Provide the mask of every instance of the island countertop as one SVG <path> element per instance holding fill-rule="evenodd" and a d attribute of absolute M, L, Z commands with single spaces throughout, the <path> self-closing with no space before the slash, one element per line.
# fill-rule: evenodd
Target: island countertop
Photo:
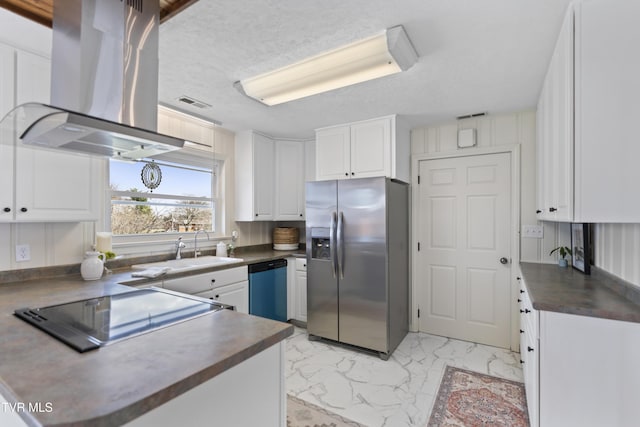
<path fill-rule="evenodd" d="M 520 267 L 533 307 L 538 310 L 633 322 L 640 323 L 640 305 L 637 299 L 638 291 L 630 284 L 598 268 L 592 268 L 591 275 L 586 275 L 572 268 L 561 268 L 554 264 L 520 263 Z"/>
<path fill-rule="evenodd" d="M 25 307 L 40 307 L 125 292 L 132 288 L 121 284 L 131 281 L 130 270 L 108 275 L 97 281 L 85 282 L 78 276 L 61 277 L 8 283 L 0 285 L 0 393 L 11 403 L 38 404 L 46 410 L 21 415 L 29 425 L 82 426 L 110 426 L 123 424 L 199 385 L 291 335 L 294 329 L 291 325 L 245 314 L 224 310 L 208 314 L 137 336 L 82 354 L 14 316 L 14 309 Z"/>

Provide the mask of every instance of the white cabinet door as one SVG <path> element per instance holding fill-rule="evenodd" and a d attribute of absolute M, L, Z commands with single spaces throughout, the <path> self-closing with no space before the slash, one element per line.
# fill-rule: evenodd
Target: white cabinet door
<path fill-rule="evenodd" d="M 235 208 L 236 221 L 268 221 L 274 219 L 274 202 L 275 198 L 274 183 L 275 166 L 274 147 L 274 141 L 267 137 L 250 131 L 236 133 L 235 150 L 235 175 L 236 181 Z"/>
<path fill-rule="evenodd" d="M 350 177 L 351 168 L 350 163 L 351 152 L 350 143 L 351 132 L 349 126 L 342 126 L 331 128 L 318 130 L 316 134 L 316 177 L 318 181 L 323 180 L 346 179 Z"/>
<path fill-rule="evenodd" d="M 539 102 L 538 118 L 539 122 L 537 139 L 538 161 L 538 211 L 538 218 L 542 220 L 563 221 L 571 221 L 573 216 L 573 175 L 573 148 L 574 144 L 573 133 L 573 14 L 571 8 L 567 13 L 547 72 Z"/>
<path fill-rule="evenodd" d="M 640 27 L 637 22 L 640 12 L 640 2 L 623 0 L 576 2 L 576 81 L 576 212 L 575 222 L 640 222 L 640 199 L 638 195 L 640 146 L 634 124 L 640 116 L 640 86 L 637 81 L 640 74 L 640 52 L 637 47 L 640 36 Z"/>
<path fill-rule="evenodd" d="M 255 210 L 254 214 L 257 220 L 273 220 L 274 194 L 274 144 L 273 140 L 258 134 L 254 134 L 254 196 Z"/>
<path fill-rule="evenodd" d="M 295 308 L 295 319 L 300 321 L 307 322 L 307 275 L 306 271 L 296 271 L 296 277 L 295 282 L 296 288 L 295 297 L 296 295 Z"/>
<path fill-rule="evenodd" d="M 249 290 L 248 281 L 242 281 L 244 282 L 235 283 L 215 288 L 212 292 L 214 299 L 222 303 L 235 306 L 236 310 L 241 313 L 249 313 Z"/>
<path fill-rule="evenodd" d="M 376 177 L 381 176 L 391 176 L 391 118 L 384 118 L 383 119 L 375 120 L 351 125 L 350 151 L 351 169 L 350 175 L 353 178 Z"/>
<path fill-rule="evenodd" d="M 14 211 L 13 201 L 14 187 L 14 148 L 13 133 L 1 131 L 0 134 L 0 221 L 9 221 L 13 219 Z M 0 119 L 4 117 L 14 106 L 15 101 L 14 94 L 15 71 L 14 62 L 15 51 L 10 47 L 0 44 Z"/>
<path fill-rule="evenodd" d="M 99 160 L 84 156 L 24 147 L 16 147 L 16 161 L 15 206 L 16 210 L 15 217 L 17 221 L 42 221 L 46 222 L 61 221 L 81 221 L 98 220 L 99 196 L 103 193 L 96 190 L 100 168 Z"/>
<path fill-rule="evenodd" d="M 101 171 L 101 161 L 90 157 L 66 153 L 59 151 L 30 148 L 14 142 L 11 135 L 3 135 L 0 147 L 1 160 L 2 196 L 0 196 L 1 222 L 23 221 L 36 221 L 41 222 L 97 220 L 99 216 L 98 208 L 101 191 L 97 188 Z M 2 57 L 2 71 L 0 87 L 1 94 L 0 99 L 2 109 L 12 108 L 14 103 L 37 102 L 49 103 L 50 95 L 50 60 L 44 57 L 18 50 L 8 46 L 2 46 L 0 53 Z"/>
<path fill-rule="evenodd" d="M 297 141 L 275 141 L 275 220 L 304 220 L 304 215 L 305 146 L 303 142 Z"/>

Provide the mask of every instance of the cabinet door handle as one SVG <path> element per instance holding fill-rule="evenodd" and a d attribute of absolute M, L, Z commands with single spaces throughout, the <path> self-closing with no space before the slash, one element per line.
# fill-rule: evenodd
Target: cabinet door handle
<path fill-rule="evenodd" d="M 521 334 L 524 333 L 524 330 L 520 329 L 519 331 Z"/>
<path fill-rule="evenodd" d="M 517 301 L 518 303 L 522 302 L 522 300 L 518 298 Z"/>
<path fill-rule="evenodd" d="M 353 172 L 351 172 L 351 175 L 353 176 L 356 174 Z"/>
<path fill-rule="evenodd" d="M 2 210 L 7 213 L 11 211 L 11 208 L 7 207 L 6 207 Z"/>
<path fill-rule="evenodd" d="M 520 360 L 520 363 L 522 364 L 526 363 L 522 360 Z"/>
<path fill-rule="evenodd" d="M 256 212 L 255 217 L 258 217 L 260 215 L 257 213 Z"/>
<path fill-rule="evenodd" d="M 349 176 L 349 173 L 347 172 L 345 172 L 345 176 Z"/>
<path fill-rule="evenodd" d="M 215 295 L 215 298 L 218 299 L 219 298 L 219 294 Z"/>
<path fill-rule="evenodd" d="M 551 207 L 549 208 L 549 212 L 553 212 L 557 211 L 557 208 Z"/>
<path fill-rule="evenodd" d="M 212 284 L 215 283 L 216 279 L 211 279 L 211 282 Z"/>
<path fill-rule="evenodd" d="M 303 214 L 301 213 L 298 215 L 301 217 L 303 217 Z"/>
<path fill-rule="evenodd" d="M 23 212 L 23 213 L 28 211 L 29 210 L 25 207 L 23 207 L 19 210 L 22 212 Z"/>
<path fill-rule="evenodd" d="M 519 281 L 521 280 L 521 277 L 518 276 L 516 279 Z"/>
<path fill-rule="evenodd" d="M 533 352 L 534 350 L 535 349 L 529 346 L 527 348 L 528 353 L 529 352 Z"/>
<path fill-rule="evenodd" d="M 525 291 L 521 289 L 520 291 L 521 295 L 523 293 L 525 293 Z"/>
<path fill-rule="evenodd" d="M 520 313 L 524 313 L 526 314 L 532 312 L 528 309 L 523 309 L 525 310 L 520 309 L 520 311 L 519 309 Z"/>
<path fill-rule="evenodd" d="M 538 214 L 542 213 L 542 210 L 538 210 L 540 209 L 536 210 L 536 214 Z"/>

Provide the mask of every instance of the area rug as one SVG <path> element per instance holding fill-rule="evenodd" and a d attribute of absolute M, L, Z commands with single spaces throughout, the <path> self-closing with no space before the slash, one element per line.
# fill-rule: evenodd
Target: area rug
<path fill-rule="evenodd" d="M 459 427 L 492 426 L 525 427 L 529 426 L 524 384 L 454 367 L 447 366 L 441 383 L 427 427 Z"/>
<path fill-rule="evenodd" d="M 324 409 L 318 406 L 289 395 L 287 397 L 287 427 L 365 427 L 365 426 L 340 416 Z"/>

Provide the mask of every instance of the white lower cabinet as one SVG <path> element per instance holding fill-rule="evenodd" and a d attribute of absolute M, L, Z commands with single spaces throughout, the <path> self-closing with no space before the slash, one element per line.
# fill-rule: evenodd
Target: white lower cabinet
<path fill-rule="evenodd" d="M 248 270 L 246 266 L 198 274 L 179 278 L 164 280 L 162 286 L 166 289 L 207 298 L 212 298 L 226 304 L 234 305 L 237 311 L 243 313 L 248 313 L 249 303 Z"/>
<path fill-rule="evenodd" d="M 288 312 L 288 318 L 306 323 L 307 321 L 307 293 L 306 258 L 291 257 L 287 258 L 288 264 L 287 270 Z"/>
<path fill-rule="evenodd" d="M 522 298 L 521 309 L 530 311 L 521 315 L 521 354 L 531 427 L 597 427 L 606 425 L 623 427 L 639 425 L 640 409 L 635 398 L 640 388 L 640 373 L 636 366 L 640 356 L 640 324 L 629 322 L 554 312 L 534 310 L 526 307 L 527 300 Z M 539 329 L 538 338 L 534 335 Z"/>
<path fill-rule="evenodd" d="M 247 280 L 242 282 L 234 283 L 233 284 L 217 287 L 212 290 L 196 294 L 194 295 L 201 297 L 215 300 L 225 304 L 233 305 L 239 313 L 248 313 L 249 311 L 248 303 L 249 297 L 249 285 Z"/>
<path fill-rule="evenodd" d="M 294 319 L 304 322 L 307 322 L 307 273 L 306 258 L 296 258 L 295 285 L 294 317 Z"/>

